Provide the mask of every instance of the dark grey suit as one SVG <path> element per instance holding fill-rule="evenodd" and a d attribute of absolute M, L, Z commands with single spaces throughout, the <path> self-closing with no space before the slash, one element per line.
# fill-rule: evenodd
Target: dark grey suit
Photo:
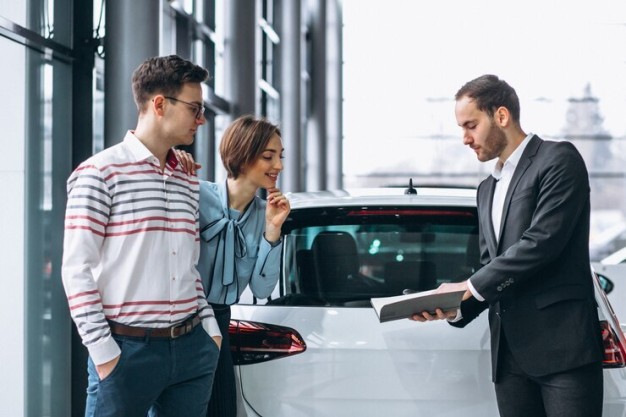
<path fill-rule="evenodd" d="M 482 268 L 469 279 L 478 293 L 485 298 L 485 302 L 479 302 L 473 297 L 461 304 L 462 319 L 453 326 L 463 327 L 488 307 L 491 338 L 493 380 L 497 382 L 500 377 L 499 367 L 503 349 L 509 349 L 514 359 L 525 374 L 535 377 L 564 372 L 603 360 L 602 345 L 591 277 L 588 248 L 590 204 L 588 175 L 583 159 L 571 143 L 544 141 L 533 135 L 524 151 L 512 177 L 505 199 L 498 241 L 493 229 L 491 208 L 496 181 L 491 175 L 480 184 L 477 198 L 480 226 L 479 236 Z"/>

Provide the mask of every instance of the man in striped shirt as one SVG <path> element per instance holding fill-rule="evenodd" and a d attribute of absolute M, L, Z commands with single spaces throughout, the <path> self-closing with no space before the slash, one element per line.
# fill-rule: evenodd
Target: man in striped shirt
<path fill-rule="evenodd" d="M 89 353 L 89 381 L 86 416 L 205 416 L 222 338 L 211 307 L 207 304 L 196 264 L 199 256 L 198 209 L 198 180 L 183 171 L 172 150 L 174 146 L 192 144 L 197 127 L 205 123 L 201 84 L 209 76 L 206 70 L 176 56 L 149 58 L 134 71 L 132 87 L 139 114 L 136 130 L 128 132 L 122 142 L 93 156 L 81 164 L 68 178 L 68 201 L 66 210 L 63 264 L 62 275 L 72 317 Z"/>

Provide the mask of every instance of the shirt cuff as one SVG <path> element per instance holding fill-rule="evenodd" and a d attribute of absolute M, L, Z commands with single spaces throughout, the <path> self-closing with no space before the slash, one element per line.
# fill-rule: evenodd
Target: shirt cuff
<path fill-rule="evenodd" d="M 470 280 L 468 278 L 467 285 L 468 283 L 468 287 L 473 296 L 478 300 L 482 302 L 485 301 L 484 297 L 481 296 L 474 287 Z"/>
<path fill-rule="evenodd" d="M 275 242 L 270 242 L 265 236 L 265 234 L 263 234 L 263 236 L 265 240 L 271 247 L 271 248 L 275 248 L 276 247 L 282 243 L 282 236 Z"/>
<path fill-rule="evenodd" d="M 222 335 L 217 322 L 214 316 L 209 316 L 202 319 L 202 325 L 204 330 L 212 337 L 222 337 Z"/>
<path fill-rule="evenodd" d="M 458 310 L 457 308 L 457 315 L 453 318 L 451 318 L 447 319 L 448 322 L 453 323 L 460 321 L 463 318 L 460 307 Z"/>
<path fill-rule="evenodd" d="M 90 345 L 88 348 L 89 354 L 91 358 L 95 365 L 101 365 L 110 361 L 116 358 L 121 354 L 121 350 L 119 346 L 110 334 L 107 338 L 106 336 L 103 341 L 94 345 Z"/>

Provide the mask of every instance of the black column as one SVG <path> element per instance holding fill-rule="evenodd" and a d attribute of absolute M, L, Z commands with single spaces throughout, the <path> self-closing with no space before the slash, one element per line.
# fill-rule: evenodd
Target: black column
<path fill-rule="evenodd" d="M 132 72 L 146 59 L 159 54 L 159 39 L 160 35 L 159 24 L 160 8 L 161 2 L 156 0 L 107 0 L 106 5 L 105 67 L 105 147 L 121 142 L 127 130 L 136 128 L 138 111 L 134 102 L 131 87 Z"/>

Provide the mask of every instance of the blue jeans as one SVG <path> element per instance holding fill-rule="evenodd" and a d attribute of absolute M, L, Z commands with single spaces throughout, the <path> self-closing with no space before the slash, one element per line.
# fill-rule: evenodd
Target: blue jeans
<path fill-rule="evenodd" d="M 219 353 L 218 346 L 199 324 L 191 333 L 175 339 L 155 338 L 151 339 L 113 335 L 121 349 L 120 360 L 112 372 L 104 380 L 100 380 L 93 362 L 89 357 L 88 364 L 88 385 L 85 417 L 157 417 L 182 416 L 205 417 Z"/>

